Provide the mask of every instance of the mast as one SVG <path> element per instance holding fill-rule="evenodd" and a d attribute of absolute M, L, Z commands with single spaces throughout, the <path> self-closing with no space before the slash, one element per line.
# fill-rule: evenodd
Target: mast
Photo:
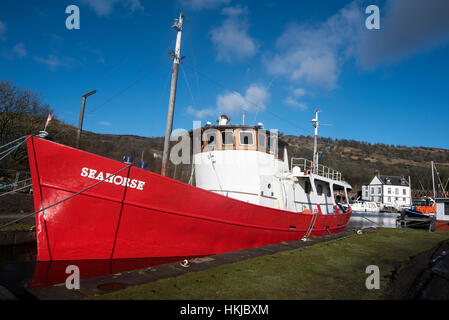
<path fill-rule="evenodd" d="M 170 139 L 173 123 L 173 118 L 175 103 L 176 94 L 179 63 L 181 59 L 180 54 L 181 43 L 182 27 L 184 15 L 181 12 L 179 19 L 175 19 L 174 25 L 172 27 L 177 30 L 177 37 L 176 41 L 175 52 L 169 52 L 173 59 L 173 63 L 171 85 L 168 111 L 165 137 L 163 154 L 162 163 L 161 175 L 166 176 L 167 165 L 168 163 Z"/>
<path fill-rule="evenodd" d="M 436 199 L 435 181 L 434 180 L 434 165 L 433 161 L 431 161 L 432 177 L 432 185 L 433 189 L 434 199 Z"/>
<path fill-rule="evenodd" d="M 318 118 L 318 113 L 321 111 L 317 110 L 315 111 L 316 115 L 314 119 L 312 119 L 313 127 L 315 128 L 314 139 L 314 144 L 313 161 L 313 165 L 314 165 L 313 169 L 313 173 L 316 173 L 318 170 L 318 154 L 317 147 L 318 129 L 319 125 Z"/>

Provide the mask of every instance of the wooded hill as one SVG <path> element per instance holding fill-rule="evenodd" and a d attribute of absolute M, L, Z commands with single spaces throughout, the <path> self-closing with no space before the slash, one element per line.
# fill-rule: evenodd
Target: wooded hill
<path fill-rule="evenodd" d="M 430 164 L 431 159 L 435 162 L 444 186 L 449 178 L 449 150 L 423 147 L 409 147 L 380 144 L 373 144 L 351 140 L 334 140 L 330 139 L 320 163 L 342 172 L 343 178 L 351 184 L 355 190 L 359 190 L 363 184 L 368 184 L 376 174 L 411 177 L 412 188 L 419 190 L 423 189 L 432 190 L 432 184 Z M 100 134 L 84 131 L 81 140 L 81 149 L 116 160 L 122 161 L 124 155 L 133 156 L 135 165 L 139 163 L 143 151 L 143 160 L 148 163 L 148 169 L 154 172 L 160 172 L 163 143 L 163 137 L 142 137 L 131 135 L 122 135 Z M 29 116 L 21 114 L 10 114 L 14 119 L 15 124 L 1 140 L 1 145 L 26 134 L 35 134 L 42 130 L 47 117 L 37 116 Z M 313 138 L 309 136 L 295 136 L 287 135 L 280 138 L 288 143 L 289 157 L 301 157 L 312 159 L 313 151 Z M 60 143 L 74 147 L 77 128 L 54 119 L 47 129 L 54 141 Z M 28 170 L 27 154 L 25 148 L 21 148 L 0 162 L 0 169 Z M 170 163 L 168 172 L 169 176 L 185 182 L 189 180 L 190 174 L 190 165 L 183 165 L 175 166 Z M 321 153 L 328 139 L 320 138 L 318 142 L 318 147 Z M 0 113 L 0 118 L 7 116 Z"/>

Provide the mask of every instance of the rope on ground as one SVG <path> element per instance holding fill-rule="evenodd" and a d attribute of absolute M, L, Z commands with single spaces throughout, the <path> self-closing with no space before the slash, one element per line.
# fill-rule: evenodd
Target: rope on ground
<path fill-rule="evenodd" d="M 132 166 L 131 165 L 127 165 L 127 166 L 117 171 L 111 175 L 104 178 L 103 180 L 99 181 L 92 185 L 70 196 L 66 198 L 56 202 L 48 206 L 41 209 L 25 215 L 22 217 L 5 224 L 0 226 L 0 229 L 4 228 L 17 222 L 25 219 L 36 214 L 55 206 L 76 196 L 92 188 L 110 178 L 115 176 L 115 175 L 128 168 Z"/>

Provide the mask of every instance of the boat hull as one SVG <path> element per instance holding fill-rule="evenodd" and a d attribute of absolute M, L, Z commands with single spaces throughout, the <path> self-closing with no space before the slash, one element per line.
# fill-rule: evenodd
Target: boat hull
<path fill-rule="evenodd" d="M 435 230 L 444 230 L 448 231 L 449 229 L 449 221 L 439 220 L 435 220 Z"/>
<path fill-rule="evenodd" d="M 36 214 L 37 261 L 143 258 L 154 257 L 199 256 L 214 254 L 300 239 L 306 234 L 314 215 L 279 210 L 252 204 L 233 199 L 138 168 L 116 161 L 36 137 L 30 137 L 27 142 L 33 187 L 35 211 L 48 208 Z M 311 236 L 318 236 L 343 231 L 352 213 L 348 212 L 324 215 L 318 214 Z M 120 170 L 113 178 L 105 178 Z"/>

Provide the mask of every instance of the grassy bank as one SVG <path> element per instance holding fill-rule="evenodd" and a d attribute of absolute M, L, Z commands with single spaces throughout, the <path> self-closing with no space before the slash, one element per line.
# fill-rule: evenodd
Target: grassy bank
<path fill-rule="evenodd" d="M 429 250 L 442 241 L 449 239 L 449 232 L 438 232 L 430 233 L 422 230 L 400 229 L 382 229 L 364 234 L 321 243 L 311 246 L 255 258 L 198 272 L 188 273 L 179 277 L 160 280 L 143 285 L 130 287 L 123 290 L 99 296 L 91 297 L 89 299 L 379 299 L 385 295 L 391 283 L 391 277 L 395 269 L 408 261 L 411 256 Z M 380 269 L 381 281 L 379 290 L 367 290 L 365 286 L 367 276 L 365 272 L 367 265 L 377 265 Z"/>

